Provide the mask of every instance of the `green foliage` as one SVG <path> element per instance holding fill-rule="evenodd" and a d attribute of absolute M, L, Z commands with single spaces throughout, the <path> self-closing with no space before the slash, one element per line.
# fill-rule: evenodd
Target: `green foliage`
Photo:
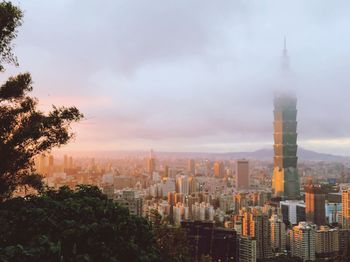
<path fill-rule="evenodd" d="M 31 74 L 24 73 L 10 78 L 0 86 L 0 157 L 1 161 L 0 170 L 0 202 L 10 197 L 15 189 L 19 186 L 30 186 L 39 190 L 42 189 L 41 177 L 35 173 L 33 162 L 33 157 L 37 155 L 48 151 L 55 147 L 65 144 L 74 136 L 70 129 L 70 124 L 81 119 L 83 117 L 77 108 L 73 107 L 68 108 L 62 107 L 58 108 L 54 106 L 51 112 L 45 113 L 37 109 L 38 102 L 36 98 L 31 97 L 27 94 L 33 90 Z M 2 1 L 0 4 L 0 71 L 4 69 L 3 63 L 16 63 L 16 59 L 13 55 L 11 42 L 16 37 L 17 33 L 16 28 L 21 25 L 22 13 L 18 7 L 13 6 L 10 2 Z"/>
<path fill-rule="evenodd" d="M 153 231 L 155 236 L 156 242 L 156 246 L 160 254 L 159 255 L 161 261 L 174 262 L 188 262 L 192 261 L 189 246 L 186 235 L 185 231 L 180 227 L 174 227 L 166 223 L 162 223 L 162 219 L 159 213 L 155 210 L 151 210 L 151 215 L 153 226 Z"/>
<path fill-rule="evenodd" d="M 62 187 L 58 191 L 49 190 L 40 196 L 32 196 L 25 198 L 13 198 L 0 204 L 0 261 L 135 261 L 168 261 L 162 259 L 155 245 L 155 241 L 149 224 L 145 219 L 129 215 L 128 210 L 120 207 L 109 200 L 94 186 L 79 186 L 75 192 L 66 187 Z"/>

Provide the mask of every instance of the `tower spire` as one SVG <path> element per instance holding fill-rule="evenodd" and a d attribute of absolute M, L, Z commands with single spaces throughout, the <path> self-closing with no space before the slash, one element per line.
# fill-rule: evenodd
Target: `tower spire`
<path fill-rule="evenodd" d="M 289 71 L 289 60 L 287 47 L 287 43 L 286 36 L 284 36 L 284 42 L 282 56 L 282 70 L 286 72 Z"/>

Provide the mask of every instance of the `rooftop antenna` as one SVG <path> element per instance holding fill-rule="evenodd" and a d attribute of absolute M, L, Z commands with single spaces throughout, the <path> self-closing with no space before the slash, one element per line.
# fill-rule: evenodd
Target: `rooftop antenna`
<path fill-rule="evenodd" d="M 286 36 L 284 36 L 284 42 L 282 58 L 282 67 L 283 71 L 287 72 L 288 70 L 289 72 L 289 60 L 287 47 L 287 43 Z"/>

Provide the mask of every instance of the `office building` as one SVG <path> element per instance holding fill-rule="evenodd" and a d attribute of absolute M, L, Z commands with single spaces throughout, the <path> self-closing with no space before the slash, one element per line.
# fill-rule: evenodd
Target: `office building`
<path fill-rule="evenodd" d="M 325 193 L 323 190 L 320 185 L 314 185 L 310 184 L 310 185 L 305 186 L 305 205 L 306 221 L 310 223 L 315 224 L 319 226 L 324 225 L 326 224 L 325 203 L 325 197 L 326 199 Z"/>
<path fill-rule="evenodd" d="M 225 172 L 223 163 L 221 162 L 216 161 L 214 164 L 214 176 L 219 178 L 224 177 Z"/>
<path fill-rule="evenodd" d="M 249 161 L 247 160 L 238 160 L 236 164 L 236 186 L 237 190 L 240 190 L 249 189 L 250 185 L 250 178 Z"/>
<path fill-rule="evenodd" d="M 350 188 L 349 188 L 342 191 L 342 228 L 345 229 L 350 229 Z"/>
<path fill-rule="evenodd" d="M 191 175 L 195 175 L 195 160 L 193 159 L 189 159 L 188 162 L 188 171 Z"/>

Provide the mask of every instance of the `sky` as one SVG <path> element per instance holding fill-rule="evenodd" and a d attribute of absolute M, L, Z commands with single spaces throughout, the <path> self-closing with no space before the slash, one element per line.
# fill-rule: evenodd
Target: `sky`
<path fill-rule="evenodd" d="M 53 1 L 35 0 L 31 1 L 17 0 L 18 5 L 24 10 L 24 22 L 15 41 L 15 52 L 20 63 L 18 68 L 9 66 L 1 78 L 21 72 L 30 71 L 34 80 L 34 95 L 39 98 L 41 108 L 46 109 L 53 105 L 77 106 L 84 114 L 86 118 L 72 127 L 77 137 L 62 150 L 148 150 L 152 148 L 156 151 L 221 152 L 247 151 L 273 147 L 273 90 L 284 87 L 284 81 L 281 77 L 281 58 L 284 37 L 286 37 L 293 85 L 298 96 L 298 143 L 300 147 L 333 154 L 350 155 L 350 75 L 350 36 L 348 32 L 350 21 L 348 13 L 350 2 L 346 0 L 293 0 L 289 1 L 233 0 L 212 1 L 208 0 L 137 0 L 57 0 Z"/>

